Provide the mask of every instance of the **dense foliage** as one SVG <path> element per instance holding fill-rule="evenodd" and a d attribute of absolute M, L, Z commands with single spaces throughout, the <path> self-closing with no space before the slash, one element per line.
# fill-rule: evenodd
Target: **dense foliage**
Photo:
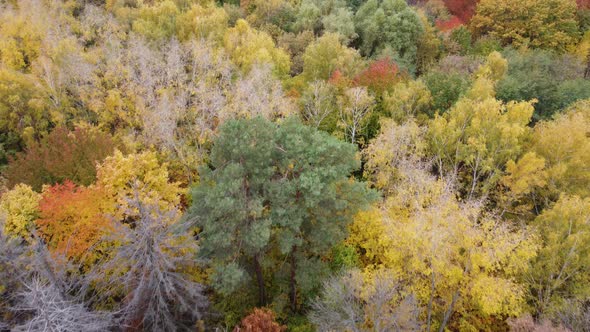
<path fill-rule="evenodd" d="M 590 3 L 586 0 L 160 0 L 150 1 L 0 0 L 0 330 L 40 331 L 589 331 L 590 321 Z"/>

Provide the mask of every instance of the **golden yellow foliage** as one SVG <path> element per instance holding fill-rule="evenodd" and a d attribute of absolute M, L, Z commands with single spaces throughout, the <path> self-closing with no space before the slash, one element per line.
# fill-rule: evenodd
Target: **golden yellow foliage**
<path fill-rule="evenodd" d="M 223 41 L 224 46 L 232 61 L 245 72 L 250 71 L 255 64 L 269 63 L 273 65 L 273 71 L 277 76 L 281 77 L 288 74 L 290 69 L 290 60 L 289 56 L 284 50 L 277 48 L 273 40 L 267 33 L 251 28 L 246 21 L 241 19 L 237 22 L 235 27 L 227 30 L 224 36 Z"/>
<path fill-rule="evenodd" d="M 11 236 L 16 236 L 28 239 L 31 235 L 31 231 L 35 221 L 39 215 L 39 203 L 41 195 L 32 190 L 30 186 L 23 184 L 18 184 L 11 190 L 3 194 L 0 198 L 0 213 L 5 214 L 6 219 L 4 225 L 4 232 Z"/>
<path fill-rule="evenodd" d="M 478 3 L 476 15 L 472 19 L 470 23 L 472 30 L 478 35 L 488 34 L 506 44 L 510 44 L 516 47 L 529 45 L 533 47 L 541 47 L 550 48 L 562 51 L 577 41 L 578 35 L 578 27 L 576 19 L 576 0 L 523 0 L 519 1 L 507 0 L 483 0 Z"/>
<path fill-rule="evenodd" d="M 147 152 L 125 155 L 117 150 L 114 155 L 106 158 L 104 162 L 97 166 L 97 185 L 105 189 L 108 195 L 115 198 L 116 203 L 119 208 L 119 213 L 125 216 L 133 216 L 137 215 L 137 211 L 127 211 L 129 207 L 129 200 L 134 199 L 136 194 L 138 195 L 140 200 L 146 204 L 152 204 L 164 211 L 172 210 L 180 204 L 181 195 L 183 192 L 178 183 L 170 183 L 167 165 L 159 162 L 155 152 Z"/>
<path fill-rule="evenodd" d="M 532 151 L 546 160 L 547 182 L 548 195 L 558 196 L 562 192 L 590 198 L 590 100 L 585 100 L 576 103 L 563 113 L 559 115 L 552 121 L 543 121 L 535 126 L 532 141 Z"/>

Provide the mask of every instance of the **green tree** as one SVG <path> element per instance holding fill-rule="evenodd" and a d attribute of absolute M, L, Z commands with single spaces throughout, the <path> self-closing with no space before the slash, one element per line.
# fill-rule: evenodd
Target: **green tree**
<path fill-rule="evenodd" d="M 584 72 L 585 66 L 582 61 L 569 55 L 558 55 L 551 52 L 540 50 L 529 50 L 527 51 L 506 51 L 505 55 L 509 64 L 506 76 L 498 83 L 497 90 L 498 98 L 507 102 L 511 100 L 528 100 L 537 99 L 538 101 L 535 105 L 535 119 L 547 119 L 576 100 L 590 98 L 590 81 L 584 79 Z"/>
<path fill-rule="evenodd" d="M 259 303 L 265 304 L 269 296 L 267 284 L 272 273 L 275 281 L 272 285 L 278 296 L 289 292 L 291 309 L 297 311 L 299 301 L 319 286 L 319 278 L 330 268 L 321 258 L 329 254 L 331 247 L 346 237 L 346 228 L 355 213 L 376 197 L 364 184 L 348 178 L 349 174 L 360 166 L 354 146 L 340 141 L 324 132 L 302 125 L 297 119 L 289 118 L 278 125 L 258 117 L 250 120 L 231 120 L 223 125 L 211 151 L 211 167 L 201 169 L 201 182 L 193 188 L 193 205 L 190 210 L 189 219 L 202 229 L 202 253 L 212 261 L 214 286 L 222 294 L 233 294 L 250 274 L 257 282 Z"/>
<path fill-rule="evenodd" d="M 362 5 L 358 10 L 355 16 L 355 25 L 360 38 L 360 49 L 364 56 L 369 56 L 378 55 L 384 52 L 393 52 L 396 59 L 406 64 L 415 65 L 417 54 L 418 42 L 424 32 L 424 28 L 421 20 L 418 14 L 403 0 L 369 0 Z"/>

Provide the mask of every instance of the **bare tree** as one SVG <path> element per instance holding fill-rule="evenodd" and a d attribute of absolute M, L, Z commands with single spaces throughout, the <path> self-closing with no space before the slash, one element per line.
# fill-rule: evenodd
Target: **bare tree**
<path fill-rule="evenodd" d="M 78 276 L 66 273 L 67 269 L 65 264 L 59 264 L 52 258 L 44 244 L 34 235 L 32 242 L 28 243 L 19 238 L 11 238 L 3 233 L 3 223 L 0 219 L 0 277 L 6 292 L 1 294 L 3 299 L 0 310 L 9 310 L 15 314 L 12 321 L 3 323 L 13 331 L 104 331 L 109 329 L 111 325 L 111 314 L 107 312 L 93 311 L 84 303 L 81 283 L 83 279 Z"/>
<path fill-rule="evenodd" d="M 374 98 L 370 95 L 365 87 L 354 87 L 346 90 L 344 96 L 340 102 L 340 115 L 341 125 L 344 129 L 345 135 L 350 139 L 351 143 L 355 143 L 360 131 L 364 128 L 366 116 L 372 111 L 374 104 Z"/>
<path fill-rule="evenodd" d="M 121 245 L 117 247 L 113 257 L 98 265 L 91 278 L 98 283 L 97 290 L 103 299 L 123 293 L 124 298 L 119 313 L 121 325 L 131 329 L 141 329 L 149 331 L 175 331 L 180 327 L 191 326 L 195 321 L 202 318 L 202 311 L 207 305 L 206 297 L 202 295 L 203 285 L 193 281 L 186 271 L 194 267 L 197 244 L 188 231 L 175 221 L 177 211 L 163 212 L 157 206 L 147 205 L 141 202 L 136 191 L 135 199 L 130 200 L 130 208 L 139 211 L 140 217 L 131 228 L 122 224 L 119 230 Z"/>
<path fill-rule="evenodd" d="M 418 319 L 420 313 L 415 298 L 411 296 L 404 297 L 401 285 L 388 274 L 383 273 L 375 276 L 373 280 L 365 280 L 361 272 L 357 270 L 345 272 L 342 276 L 333 278 L 324 283 L 323 295 L 313 303 L 309 319 L 317 327 L 318 331 L 352 331 L 356 332 L 367 331 L 383 332 L 388 331 L 416 331 L 420 330 L 421 325 Z"/>
<path fill-rule="evenodd" d="M 111 322 L 110 313 L 104 312 L 94 312 L 90 310 L 84 305 L 72 299 L 68 299 L 56 285 L 49 281 L 45 280 L 39 276 L 35 276 L 29 281 L 23 283 L 24 289 L 19 295 L 21 304 L 16 307 L 12 310 L 28 312 L 32 313 L 31 318 L 27 321 L 14 327 L 12 331 L 45 331 L 52 332 L 105 331 L 109 329 Z"/>
<path fill-rule="evenodd" d="M 335 110 L 336 106 L 335 95 L 333 86 L 323 81 L 316 81 L 311 83 L 308 89 L 304 94 L 302 98 L 303 105 L 302 106 L 304 118 L 308 124 L 316 128 L 320 127 L 325 119 Z"/>

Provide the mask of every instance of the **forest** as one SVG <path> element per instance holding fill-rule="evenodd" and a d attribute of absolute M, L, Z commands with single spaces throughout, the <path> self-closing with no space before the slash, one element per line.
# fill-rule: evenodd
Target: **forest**
<path fill-rule="evenodd" d="M 441 331 L 590 332 L 590 0 L 0 0 L 0 331 L 97 332 L 101 331 L 338 332 Z"/>

